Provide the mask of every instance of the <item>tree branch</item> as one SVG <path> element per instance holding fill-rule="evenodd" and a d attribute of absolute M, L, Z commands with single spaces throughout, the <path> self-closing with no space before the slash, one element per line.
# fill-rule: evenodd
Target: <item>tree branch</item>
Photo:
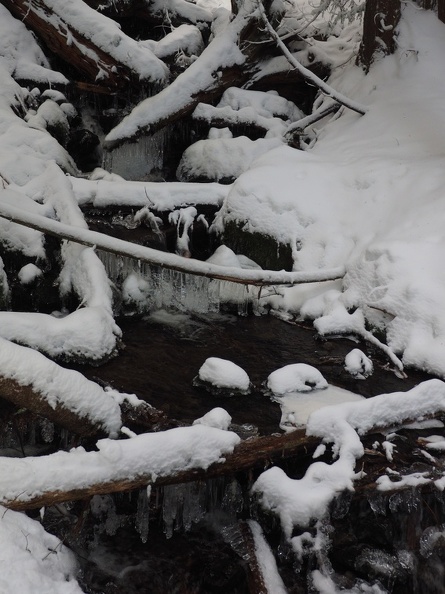
<path fill-rule="evenodd" d="M 359 103 L 353 101 L 344 95 L 338 92 L 309 70 L 302 65 L 298 61 L 285 45 L 271 24 L 266 14 L 261 0 L 258 1 L 259 10 L 267 30 L 291 65 L 307 80 L 314 84 L 326 95 L 330 97 L 342 105 L 362 115 L 367 112 L 367 108 Z"/>

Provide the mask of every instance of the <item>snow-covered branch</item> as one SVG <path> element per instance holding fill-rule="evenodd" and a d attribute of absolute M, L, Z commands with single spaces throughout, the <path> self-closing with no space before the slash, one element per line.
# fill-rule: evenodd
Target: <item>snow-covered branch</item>
<path fill-rule="evenodd" d="M 367 112 L 367 107 L 354 101 L 337 91 L 300 63 L 285 45 L 271 24 L 267 16 L 261 0 L 258 0 L 259 10 L 267 30 L 291 65 L 307 80 L 319 88 L 321 92 L 330 97 L 342 105 L 362 115 Z"/>
<path fill-rule="evenodd" d="M 54 236 L 92 247 L 96 247 L 109 252 L 185 273 L 237 283 L 254 285 L 258 286 L 318 282 L 342 278 L 346 272 L 343 267 L 300 272 L 275 271 L 246 269 L 216 265 L 190 258 L 184 258 L 175 254 L 163 252 L 150 248 L 108 236 L 104 234 L 77 227 L 73 227 L 45 217 L 35 214 L 26 213 L 10 205 L 0 204 L 0 217 L 18 223 Z"/>

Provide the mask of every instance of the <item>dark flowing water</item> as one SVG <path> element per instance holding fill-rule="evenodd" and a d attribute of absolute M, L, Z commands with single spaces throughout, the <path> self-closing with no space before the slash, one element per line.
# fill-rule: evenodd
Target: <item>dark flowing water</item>
<path fill-rule="evenodd" d="M 330 383 L 368 397 L 392 391 L 405 391 L 427 378 L 427 374 L 409 370 L 407 379 L 401 379 L 396 376 L 380 353 L 349 339 L 320 339 L 312 328 L 286 323 L 272 316 L 252 316 L 163 314 L 159 313 L 143 318 L 125 318 L 118 321 L 123 333 L 124 348 L 118 357 L 99 367 L 83 366 L 79 368 L 87 377 L 104 382 L 123 392 L 133 393 L 165 412 L 172 418 L 190 422 L 217 406 L 225 407 L 236 424 L 250 423 L 258 426 L 262 434 L 279 431 L 280 408 L 262 393 L 262 384 L 271 372 L 285 365 L 296 363 L 306 363 L 317 367 Z M 210 394 L 204 388 L 193 386 L 193 380 L 207 357 L 218 357 L 231 360 L 246 370 L 255 388 L 250 396 L 225 397 Z M 375 364 L 374 374 L 366 381 L 354 379 L 343 368 L 344 357 L 352 348 L 359 348 L 371 355 Z"/>

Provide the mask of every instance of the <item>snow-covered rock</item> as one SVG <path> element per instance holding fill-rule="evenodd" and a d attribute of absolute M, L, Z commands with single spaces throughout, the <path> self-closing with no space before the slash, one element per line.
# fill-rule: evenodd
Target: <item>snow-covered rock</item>
<path fill-rule="evenodd" d="M 227 391 L 231 393 L 238 393 L 245 394 L 249 392 L 250 388 L 250 380 L 248 375 L 242 368 L 231 361 L 215 357 L 210 357 L 204 363 L 199 370 L 198 377 L 200 381 L 205 383 L 216 389 Z"/>
<path fill-rule="evenodd" d="M 281 395 L 292 392 L 309 392 L 315 390 L 322 390 L 328 388 L 328 383 L 319 371 L 312 366 L 302 363 L 298 363 L 285 366 L 271 373 L 267 380 L 267 387 L 274 395 Z"/>

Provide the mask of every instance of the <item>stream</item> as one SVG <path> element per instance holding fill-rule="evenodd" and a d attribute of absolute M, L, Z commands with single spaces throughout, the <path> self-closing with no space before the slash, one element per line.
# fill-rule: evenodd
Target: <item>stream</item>
<path fill-rule="evenodd" d="M 246 435 L 279 433 L 280 406 L 265 395 L 263 383 L 272 371 L 291 363 L 307 363 L 319 369 L 329 383 L 367 397 L 387 392 L 405 391 L 430 377 L 423 372 L 408 370 L 406 379 L 401 379 L 393 372 L 381 353 L 352 338 L 320 338 L 310 326 L 288 323 L 269 315 L 194 314 L 174 313 L 161 310 L 148 315 L 120 318 L 118 322 L 123 332 L 123 349 L 119 356 L 98 367 L 84 365 L 76 367 L 89 378 L 138 396 L 177 420 L 190 423 L 216 406 L 224 407 L 232 417 L 233 427 L 242 427 Z M 211 593 L 238 594 L 257 592 L 250 583 L 248 555 L 239 533 L 239 522 L 250 518 L 259 519 L 275 552 L 279 568 L 289 593 L 309 593 L 307 577 L 312 562 L 299 566 L 284 540 L 277 519 L 263 516 L 250 497 L 249 490 L 257 475 L 250 472 L 203 482 L 152 489 L 147 497 L 147 491 L 93 498 L 80 539 L 74 518 L 67 512 L 64 537 L 77 554 L 82 566 L 82 587 L 91 594 L 134 593 L 167 594 Z M 377 547 L 385 540 L 382 536 L 398 534 L 392 543 L 404 550 L 413 531 L 417 530 L 416 543 L 431 521 L 431 496 L 424 506 L 418 496 L 414 522 L 418 528 L 406 527 L 406 510 L 397 515 L 390 510 L 388 501 L 380 504 L 380 515 L 375 512 L 376 502 L 365 495 L 357 500 L 338 501 L 327 530 L 334 544 L 332 556 L 345 584 L 351 585 L 357 577 L 383 584 L 387 592 L 402 593 L 409 572 L 403 563 Z M 201 365 L 211 356 L 229 359 L 245 369 L 255 387 L 251 395 L 230 397 L 212 394 L 192 383 Z M 374 360 L 374 374 L 367 380 L 354 379 L 343 367 L 344 357 L 354 348 L 360 348 Z M 411 592 L 442 593 L 436 579 L 430 579 L 428 589 L 422 589 L 429 567 L 438 563 L 435 556 L 420 573 L 411 568 Z M 301 475 L 309 461 L 304 459 L 287 462 L 285 467 L 293 476 Z M 444 521 L 444 503 L 440 494 L 434 498 L 438 525 Z M 73 509 L 75 519 L 82 516 L 76 504 Z M 363 538 L 352 537 L 359 525 Z M 57 523 L 60 532 L 60 517 L 45 520 Z M 357 568 L 357 557 L 362 564 Z"/>

